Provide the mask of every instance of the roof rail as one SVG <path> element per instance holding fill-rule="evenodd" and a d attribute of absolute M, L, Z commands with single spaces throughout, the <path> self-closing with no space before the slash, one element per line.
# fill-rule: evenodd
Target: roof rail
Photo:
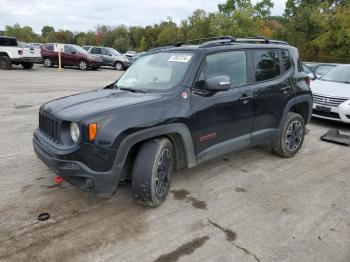
<path fill-rule="evenodd" d="M 183 45 L 184 44 L 196 42 L 205 42 L 201 44 L 201 46 L 210 42 L 214 43 L 218 43 L 225 42 L 225 43 L 230 42 L 234 42 L 235 38 L 231 36 L 222 36 L 218 37 L 202 38 L 190 40 L 176 43 L 174 46 L 177 47 L 179 47 Z"/>
<path fill-rule="evenodd" d="M 267 38 L 262 36 L 248 37 L 241 37 L 243 38 L 238 37 L 226 36 L 224 37 L 219 38 L 216 40 L 208 41 L 201 44 L 199 47 L 202 48 L 218 45 L 229 44 L 233 42 L 249 43 L 256 44 L 260 43 L 269 44 L 278 44 L 289 45 L 287 42 L 278 40 L 271 40 Z"/>

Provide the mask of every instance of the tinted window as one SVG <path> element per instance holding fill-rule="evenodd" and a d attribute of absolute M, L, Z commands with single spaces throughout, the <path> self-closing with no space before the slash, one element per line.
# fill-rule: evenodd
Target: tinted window
<path fill-rule="evenodd" d="M 280 74 L 280 64 L 278 54 L 278 52 L 274 50 L 255 50 L 257 51 L 253 51 L 254 56 L 255 72 L 255 77 L 256 81 L 263 81 L 273 79 L 279 76 Z"/>
<path fill-rule="evenodd" d="M 83 46 L 82 48 L 86 50 L 87 51 L 91 48 L 88 46 Z"/>
<path fill-rule="evenodd" d="M 283 50 L 281 51 L 281 55 L 283 66 L 285 71 L 288 71 L 291 67 L 291 58 L 289 53 L 288 50 Z"/>
<path fill-rule="evenodd" d="M 236 87 L 244 85 L 247 83 L 246 64 L 246 55 L 245 51 L 235 51 L 231 52 L 225 52 L 209 55 L 207 56 L 204 68 L 203 68 L 197 81 L 196 88 L 202 89 L 204 80 L 217 75 L 226 75 L 230 77 L 231 87 Z"/>
<path fill-rule="evenodd" d="M 51 45 L 47 45 L 44 47 L 46 50 L 53 51 L 54 51 L 54 46 L 50 44 Z"/>
<path fill-rule="evenodd" d="M 110 53 L 107 49 L 103 48 L 101 51 L 102 55 L 110 55 Z"/>
<path fill-rule="evenodd" d="M 70 53 L 75 52 L 75 49 L 72 47 L 68 45 L 65 45 L 64 48 L 64 52 L 66 53 Z"/>
<path fill-rule="evenodd" d="M 93 47 L 90 52 L 90 53 L 95 54 L 101 54 L 101 48 L 99 48 Z"/>
<path fill-rule="evenodd" d="M 17 46 L 17 42 L 16 39 L 12 38 L 2 37 L 0 37 L 0 46 Z"/>
<path fill-rule="evenodd" d="M 303 71 L 308 74 L 312 73 L 312 72 L 307 66 L 303 65 L 302 64 L 303 68 Z"/>
<path fill-rule="evenodd" d="M 322 65 L 318 67 L 315 72 L 316 74 L 322 76 L 327 73 L 332 69 L 336 67 L 333 65 Z"/>

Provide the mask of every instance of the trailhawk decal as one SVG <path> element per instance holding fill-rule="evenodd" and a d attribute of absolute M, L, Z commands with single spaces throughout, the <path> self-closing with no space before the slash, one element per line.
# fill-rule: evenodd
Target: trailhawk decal
<path fill-rule="evenodd" d="M 217 133 L 215 132 L 213 133 L 211 133 L 207 135 L 203 136 L 202 136 L 199 138 L 200 142 L 204 142 L 215 138 L 217 137 Z"/>

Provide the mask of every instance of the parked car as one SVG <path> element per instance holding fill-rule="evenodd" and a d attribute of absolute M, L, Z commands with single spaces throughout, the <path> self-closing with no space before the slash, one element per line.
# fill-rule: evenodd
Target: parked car
<path fill-rule="evenodd" d="M 319 78 L 321 77 L 332 69 L 337 66 L 337 64 L 319 63 L 303 63 L 316 74 L 317 78 Z"/>
<path fill-rule="evenodd" d="M 64 44 L 64 52 L 61 53 L 61 62 L 62 66 L 76 66 L 82 70 L 86 70 L 90 68 L 95 69 L 99 68 L 102 64 L 102 59 L 95 55 L 90 54 L 84 49 L 79 46 L 70 44 Z M 43 61 L 45 67 L 51 67 L 54 65 L 58 65 L 58 52 L 54 51 L 54 44 L 45 44 L 41 49 L 41 54 Z"/>
<path fill-rule="evenodd" d="M 125 56 L 120 54 L 118 51 L 112 48 L 95 46 L 83 46 L 84 49 L 91 54 L 97 55 L 98 56 L 103 60 L 102 65 L 105 66 L 111 66 L 115 68 L 115 69 L 119 71 L 127 69 L 131 64 L 130 60 Z"/>
<path fill-rule="evenodd" d="M 281 42 L 264 39 L 236 39 L 232 37 L 213 38 L 196 46 L 178 42 L 174 47 L 147 54 L 138 59 L 116 82 L 102 89 L 57 99 L 41 106 L 39 112 L 39 126 L 33 137 L 34 150 L 41 160 L 66 181 L 85 191 L 93 192 L 103 196 L 111 196 L 116 190 L 119 182 L 131 179 L 135 199 L 144 204 L 155 207 L 160 205 L 165 199 L 168 193 L 174 171 L 195 166 L 200 163 L 227 153 L 254 145 L 270 143 L 275 153 L 282 157 L 291 158 L 301 149 L 304 140 L 305 126 L 310 121 L 312 110 L 312 95 L 309 87 L 310 79 L 302 69 L 297 49 Z M 251 41 L 255 44 L 245 43 Z"/>
<path fill-rule="evenodd" d="M 12 65 L 19 65 L 21 64 L 24 69 L 31 69 L 35 63 L 40 63 L 41 61 L 40 51 L 35 50 L 33 47 L 18 43 L 16 38 L 10 37 L 0 36 L 0 69 L 7 70 L 12 69 Z"/>
<path fill-rule="evenodd" d="M 130 58 L 134 57 L 137 53 L 138 52 L 132 51 L 127 51 L 124 55 Z"/>
<path fill-rule="evenodd" d="M 314 101 L 313 106 L 313 115 L 314 117 L 343 122 L 346 123 L 350 123 L 350 65 L 342 65 L 334 68 L 319 79 L 315 81 L 311 84 L 311 89 L 312 89 Z"/>

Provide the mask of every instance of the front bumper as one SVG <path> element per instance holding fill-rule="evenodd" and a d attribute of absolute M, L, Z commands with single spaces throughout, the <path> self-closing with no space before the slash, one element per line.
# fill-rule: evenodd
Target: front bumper
<path fill-rule="evenodd" d="M 313 114 L 311 114 L 315 117 L 329 120 L 338 121 L 336 122 L 350 123 L 350 105 L 346 104 L 350 102 L 346 102 L 337 107 L 329 107 L 331 108 L 331 112 L 329 113 L 318 111 L 316 109 L 317 106 L 325 106 L 320 104 L 314 103 L 313 106 Z"/>
<path fill-rule="evenodd" d="M 14 58 L 10 60 L 14 63 L 19 63 L 17 64 L 25 62 L 34 63 L 42 63 L 42 58 L 40 57 L 23 57 L 19 58 Z"/>
<path fill-rule="evenodd" d="M 118 183 L 120 179 L 123 167 L 121 164 L 120 166 L 113 164 L 111 170 L 105 172 L 98 172 L 93 170 L 83 163 L 79 161 L 62 159 L 66 156 L 63 151 L 52 148 L 52 146 L 48 144 L 37 135 L 34 132 L 33 143 L 34 150 L 38 157 L 52 170 L 66 181 L 84 191 L 95 193 L 97 195 L 107 197 L 113 195 L 117 188 Z"/>

